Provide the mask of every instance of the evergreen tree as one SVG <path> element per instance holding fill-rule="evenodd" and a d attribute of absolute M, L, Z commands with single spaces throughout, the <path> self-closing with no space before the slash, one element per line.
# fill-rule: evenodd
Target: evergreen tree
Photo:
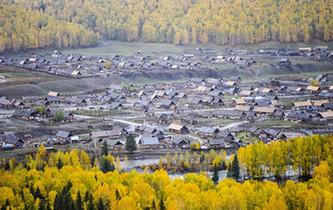
<path fill-rule="evenodd" d="M 108 156 L 109 152 L 107 142 L 105 139 L 102 146 L 101 155 L 102 156 Z"/>
<path fill-rule="evenodd" d="M 54 209 L 62 209 L 73 210 L 74 208 L 74 203 L 71 196 L 70 191 L 70 190 L 72 187 L 72 183 L 70 182 L 69 181 L 60 193 L 57 193 L 54 204 Z"/>
<path fill-rule="evenodd" d="M 83 210 L 84 209 L 82 204 L 82 200 L 81 196 L 80 191 L 78 191 L 77 196 L 75 208 L 77 210 Z"/>
<path fill-rule="evenodd" d="M 232 162 L 229 164 L 227 173 L 227 177 L 232 178 L 236 180 L 238 180 L 240 177 L 240 171 L 238 157 L 237 153 L 236 153 Z"/>
<path fill-rule="evenodd" d="M 121 199 L 121 197 L 120 193 L 118 189 L 117 188 L 115 192 L 116 196 L 116 200 L 120 201 L 119 200 Z"/>
<path fill-rule="evenodd" d="M 103 156 L 101 160 L 100 168 L 102 172 L 106 173 L 110 171 L 113 171 L 115 168 L 114 164 L 112 163 L 111 162 L 109 159 Z"/>
<path fill-rule="evenodd" d="M 57 161 L 56 165 L 58 169 L 61 169 L 63 166 L 63 164 L 60 158 L 57 160 Z"/>
<path fill-rule="evenodd" d="M 134 152 L 137 148 L 136 142 L 134 137 L 135 136 L 131 134 L 131 135 L 128 136 L 126 140 L 126 150 L 130 152 Z"/>
<path fill-rule="evenodd" d="M 62 193 L 60 192 L 59 191 L 56 195 L 54 203 L 54 209 L 56 210 L 65 208 L 64 207 Z"/>
<path fill-rule="evenodd" d="M 10 200 L 6 199 L 5 205 L 1 206 L 1 210 L 6 210 L 8 206 L 9 207 L 10 207 L 9 201 Z M 11 208 L 9 208 L 9 209 L 10 209 Z"/>
<path fill-rule="evenodd" d="M 236 153 L 232 162 L 231 169 L 232 167 L 232 177 L 237 180 L 240 178 L 240 171 L 238 158 L 237 153 Z"/>
<path fill-rule="evenodd" d="M 48 204 L 43 198 L 40 203 L 39 210 L 48 210 L 49 208 L 48 209 Z"/>
<path fill-rule="evenodd" d="M 43 195 L 42 195 L 40 190 L 38 186 L 35 192 L 35 198 L 37 198 L 44 199 Z"/>
<path fill-rule="evenodd" d="M 88 202 L 90 197 L 90 195 L 88 191 L 86 191 L 84 198 L 84 202 Z"/>
<path fill-rule="evenodd" d="M 214 169 L 213 173 L 212 180 L 215 184 L 217 184 L 219 180 L 218 169 L 218 167 L 217 166 L 213 166 L 215 167 L 212 169 Z"/>
<path fill-rule="evenodd" d="M 163 198 L 162 196 L 160 203 L 160 210 L 165 210 L 166 209 Z"/>
<path fill-rule="evenodd" d="M 87 204 L 87 210 L 94 210 L 94 207 L 92 194 L 89 194 L 89 198 Z"/>
<path fill-rule="evenodd" d="M 97 210 L 105 210 L 106 209 L 103 202 L 101 198 L 100 198 L 97 205 Z"/>

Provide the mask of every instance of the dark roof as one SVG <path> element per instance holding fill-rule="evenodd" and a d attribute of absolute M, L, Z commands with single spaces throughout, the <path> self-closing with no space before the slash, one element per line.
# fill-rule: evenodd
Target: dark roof
<path fill-rule="evenodd" d="M 229 116 L 232 117 L 239 117 L 243 115 L 244 113 L 245 112 L 234 110 L 220 110 L 213 112 L 215 115 Z"/>
<path fill-rule="evenodd" d="M 71 136 L 71 132 L 65 131 L 59 131 L 56 133 L 56 137 L 67 138 Z"/>
<path fill-rule="evenodd" d="M 202 99 L 198 98 L 190 98 L 192 99 L 188 99 L 188 101 L 189 103 L 197 105 L 198 104 L 202 103 Z"/>
<path fill-rule="evenodd" d="M 271 101 L 267 99 L 255 99 L 255 104 L 259 106 L 269 106 L 271 103 Z"/>
<path fill-rule="evenodd" d="M 115 109 L 121 107 L 122 107 L 124 106 L 120 103 L 118 102 L 114 102 L 110 104 L 110 108 Z"/>
<path fill-rule="evenodd" d="M 37 112 L 36 111 L 32 109 L 27 109 L 29 110 L 16 110 L 13 115 L 15 116 L 22 117 L 29 117 L 35 115 Z"/>
<path fill-rule="evenodd" d="M 141 140 L 140 141 L 141 144 L 146 145 L 154 145 L 159 144 L 158 138 L 157 137 L 147 136 L 143 136 Z"/>
<path fill-rule="evenodd" d="M 230 132 L 226 131 L 221 131 L 218 135 L 218 137 L 227 138 L 227 137 L 232 138 L 233 138 L 233 136 Z"/>
<path fill-rule="evenodd" d="M 225 143 L 226 142 L 222 139 L 214 139 L 209 141 L 209 145 L 224 145 Z"/>
<path fill-rule="evenodd" d="M 167 106 L 176 105 L 176 103 L 174 101 L 170 100 L 165 100 L 161 101 L 161 106 Z"/>
<path fill-rule="evenodd" d="M 56 96 L 47 96 L 45 100 L 48 102 L 56 102 L 60 101 L 60 98 Z"/>
<path fill-rule="evenodd" d="M 178 145 L 182 143 L 189 144 L 190 144 L 190 141 L 185 139 L 177 139 L 179 138 L 173 140 L 174 145 L 175 144 Z"/>
<path fill-rule="evenodd" d="M 198 128 L 197 131 L 202 133 L 211 134 L 218 133 L 219 131 L 219 129 L 218 128 L 206 127 L 200 127 L 202 128 Z"/>
<path fill-rule="evenodd" d="M 269 135 L 273 137 L 277 137 L 278 136 L 280 132 L 278 130 L 272 129 L 264 129 L 264 132 Z"/>
<path fill-rule="evenodd" d="M 4 142 L 8 144 L 10 144 L 17 145 L 20 141 L 23 142 L 23 141 L 12 133 L 7 133 L 9 134 L 1 134 L 0 137 L 0 142 Z"/>

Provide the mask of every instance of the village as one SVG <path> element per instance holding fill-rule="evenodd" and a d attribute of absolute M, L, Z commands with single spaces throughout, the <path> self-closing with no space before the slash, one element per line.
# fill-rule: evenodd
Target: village
<path fill-rule="evenodd" d="M 315 73 L 310 75 L 274 76 L 260 81 L 260 67 L 266 61 L 274 69 L 287 72 L 301 67 L 297 64 L 293 64 L 294 60 L 302 59 L 315 64 L 333 64 L 333 55 L 327 46 L 318 46 L 295 49 L 228 50 L 224 53 L 211 49 L 197 48 L 180 55 L 153 56 L 139 51 L 130 56 L 114 55 L 110 57 L 67 55 L 59 51 L 41 55 L 35 54 L 12 56 L 0 56 L 0 67 L 10 71 L 14 69 L 19 72 L 37 72 L 56 80 L 84 81 L 84 79 L 115 78 L 130 78 L 134 75 L 158 75 L 162 72 L 171 73 L 196 71 L 209 72 L 200 77 L 196 74 L 185 79 L 140 83 L 115 83 L 98 89 L 82 90 L 79 94 L 64 92 L 49 88 L 42 94 L 13 96 L 6 88 L 14 84 L 10 77 L 0 75 L 0 124 L 0 149 L 20 151 L 24 154 L 31 148 L 36 148 L 43 144 L 50 148 L 80 148 L 92 153 L 97 153 L 105 141 L 113 154 L 122 157 L 129 154 L 125 147 L 127 138 L 134 135 L 137 146 L 136 158 L 147 155 L 162 155 L 169 152 L 195 150 L 199 151 L 220 150 L 233 150 L 260 141 L 268 143 L 307 135 L 333 133 L 333 73 Z M 243 72 L 240 76 L 216 70 L 221 66 Z M 30 85 L 36 85 L 36 81 L 30 81 Z"/>

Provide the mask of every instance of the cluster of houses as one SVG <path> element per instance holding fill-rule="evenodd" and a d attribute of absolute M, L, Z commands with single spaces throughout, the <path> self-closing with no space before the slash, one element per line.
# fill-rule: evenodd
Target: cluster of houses
<path fill-rule="evenodd" d="M 24 55 L 20 56 L 11 56 L 10 58 L 0 57 L 0 64 L 16 66 L 36 71 L 41 71 L 53 74 L 77 78 L 93 76 L 109 76 L 124 71 L 143 71 L 148 72 L 156 70 L 160 71 L 167 70 L 186 70 L 215 69 L 218 65 L 227 64 L 233 64 L 242 68 L 251 66 L 258 63 L 254 58 L 262 56 L 273 56 L 282 58 L 276 63 L 282 66 L 291 67 L 291 57 L 300 56 L 307 57 L 317 61 L 326 59 L 333 60 L 333 53 L 329 51 L 327 46 L 317 46 L 315 47 L 305 47 L 297 49 L 288 48 L 286 49 L 264 49 L 251 51 L 239 49 L 237 50 L 229 49 L 223 52 L 219 52 L 213 49 L 203 49 L 199 48 L 194 50 L 189 50 L 186 53 L 177 55 L 156 56 L 144 54 L 140 51 L 132 55 L 126 56 L 116 54 L 108 57 L 88 56 L 65 54 L 58 51 L 51 53 L 40 55 L 35 54 L 28 56 Z M 0 83 L 6 81 L 2 78 L 0 78 Z"/>
<path fill-rule="evenodd" d="M 315 78 L 301 79 L 275 79 L 265 82 L 246 82 L 237 76 L 221 78 L 192 78 L 184 82 L 149 84 L 132 86 L 112 85 L 105 90 L 96 91 L 92 94 L 84 94 L 73 96 L 67 96 L 51 90 L 46 96 L 28 96 L 20 98 L 0 97 L 0 109 L 13 111 L 11 118 L 47 126 L 52 131 L 46 136 L 36 136 L 29 138 L 10 132 L 0 133 L 0 147 L 5 150 L 27 146 L 62 144 L 84 144 L 92 142 L 102 143 L 106 141 L 111 149 L 124 149 L 127 136 L 133 133 L 139 149 L 193 149 L 193 145 L 200 145 L 200 149 L 234 148 L 248 144 L 240 134 L 246 134 L 246 138 L 255 138 L 267 143 L 271 141 L 316 133 L 331 132 L 333 119 L 333 74 L 322 74 Z M 0 57 L 0 65 L 18 66 L 23 68 L 76 78 L 95 76 L 107 76 L 124 71 L 197 70 L 213 68 L 226 64 L 241 67 L 256 66 L 262 57 L 274 56 L 280 59 L 275 63 L 282 67 L 292 67 L 291 58 L 297 56 L 305 57 L 316 61 L 333 59 L 333 55 L 326 46 L 311 47 L 295 49 L 264 49 L 256 51 L 226 49 L 224 53 L 206 47 L 188 51 L 180 55 L 156 56 L 146 55 L 140 51 L 130 56 L 114 55 L 108 57 L 68 55 L 58 51 L 43 55 L 20 55 L 9 58 Z M 280 122 L 281 128 L 269 128 L 255 127 L 251 125 L 274 120 Z M 282 126 L 286 121 L 294 122 L 298 128 Z M 76 130 L 71 124 L 78 124 L 89 129 Z M 7 78 L 0 76 L 0 83 L 5 83 Z M 225 125 L 242 122 L 242 125 L 232 126 Z M 317 130 L 318 126 L 325 126 L 327 130 Z M 104 127 L 96 124 L 101 121 L 108 126 Z M 112 113 L 112 118 L 106 115 Z M 304 124 L 307 129 L 301 129 Z M 96 114 L 89 117 L 89 113 Z M 124 114 L 129 117 L 123 119 Z M 113 120 L 119 118 L 118 122 Z"/>
<path fill-rule="evenodd" d="M 333 120 L 333 85 L 332 87 L 333 75 L 327 74 L 306 80 L 275 80 L 259 83 L 244 83 L 240 77 L 220 78 L 208 78 L 204 79 L 194 78 L 184 82 L 157 84 L 153 83 L 131 87 L 124 87 L 120 85 L 113 85 L 108 89 L 88 95 L 65 96 L 51 90 L 45 97 L 24 97 L 19 99 L 0 97 L 0 108 L 14 110 L 12 117 L 21 120 L 47 125 L 55 131 L 47 136 L 39 137 L 40 141 L 30 142 L 23 138 L 15 138 L 13 133 L 4 133 L 0 138 L 3 149 L 18 148 L 24 145 L 38 145 L 42 143 L 47 145 L 60 144 L 88 143 L 92 141 L 100 143 L 106 141 L 112 149 L 124 149 L 127 136 L 134 133 L 139 149 L 190 149 L 199 144 L 201 149 L 234 148 L 248 144 L 238 135 L 245 132 L 249 138 L 256 138 L 266 143 L 275 140 L 317 133 L 313 130 L 297 130 L 293 128 L 260 128 L 249 126 L 255 122 L 278 120 L 282 126 L 284 121 L 292 121 L 300 125 L 305 124 L 316 126 L 324 125 L 329 129 L 324 132 L 330 132 L 330 124 Z M 131 129 L 131 122 L 114 122 L 112 118 L 121 118 L 124 111 L 134 118 L 139 119 Z M 81 118 L 80 122 L 75 117 L 85 114 L 75 113 L 78 109 L 88 112 L 100 112 L 102 117 L 94 118 Z M 74 122 L 88 126 L 90 130 L 73 130 L 70 125 Z M 226 120 L 231 123 L 244 122 L 244 126 L 223 127 L 227 124 L 218 124 Z M 64 112 L 62 122 L 54 123 L 58 111 Z M 94 126 L 94 120 L 99 121 L 103 120 L 108 127 Z M 111 119 L 102 116 L 107 114 L 109 110 L 115 110 Z M 60 123 L 64 125 L 63 130 L 51 127 Z M 124 120 L 131 121 L 131 117 Z"/>

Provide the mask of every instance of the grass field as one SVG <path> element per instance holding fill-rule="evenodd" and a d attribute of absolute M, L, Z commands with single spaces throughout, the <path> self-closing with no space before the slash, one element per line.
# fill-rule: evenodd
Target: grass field
<path fill-rule="evenodd" d="M 11 96 L 34 95 L 44 95 L 50 90 L 69 95 L 81 92 L 99 90 L 109 87 L 113 84 L 138 84 L 168 82 L 168 81 L 177 82 L 182 82 L 187 80 L 191 77 L 214 77 L 214 75 L 225 78 L 235 75 L 241 76 L 244 82 L 266 81 L 275 77 L 285 77 L 294 75 L 308 77 L 320 74 L 333 72 L 333 63 L 328 61 L 320 62 L 315 62 L 303 57 L 299 58 L 291 58 L 293 64 L 300 64 L 301 67 L 293 70 L 282 70 L 271 66 L 277 63 L 279 57 L 259 57 L 257 58 L 257 65 L 252 66 L 248 69 L 242 69 L 238 66 L 233 64 L 228 64 L 214 65 L 211 72 L 198 70 L 194 71 L 164 72 L 162 76 L 160 72 L 138 75 L 131 77 L 119 79 L 121 77 L 113 78 L 93 78 L 75 80 L 42 73 L 27 71 L 23 72 L 22 69 L 12 71 L 0 69 L 0 76 L 5 76 L 7 83 L 0 85 L 0 95 Z M 178 54 L 182 54 L 189 50 L 193 50 L 196 48 L 210 48 L 214 49 L 218 52 L 223 52 L 228 48 L 247 49 L 251 51 L 266 48 L 274 48 L 289 47 L 296 48 L 304 46 L 328 45 L 331 49 L 333 46 L 333 42 L 325 43 L 317 41 L 311 44 L 295 43 L 279 43 L 273 42 L 261 43 L 253 45 L 231 46 L 220 46 L 213 44 L 204 45 L 200 44 L 184 46 L 179 46 L 171 44 L 136 42 L 102 41 L 98 47 L 91 48 L 71 49 L 67 49 L 63 51 L 66 54 L 75 54 L 105 56 L 110 56 L 115 54 L 128 55 L 132 55 L 138 51 L 155 56 Z M 45 50 L 31 51 L 25 53 L 51 53 L 52 49 L 43 49 Z"/>
<path fill-rule="evenodd" d="M 271 42 L 261 43 L 249 45 L 242 45 L 236 46 L 226 45 L 222 46 L 211 43 L 207 44 L 199 44 L 183 46 L 181 45 L 176 45 L 168 43 L 156 43 L 134 42 L 106 41 L 101 41 L 99 46 L 92 48 L 70 49 L 64 50 L 65 53 L 71 53 L 78 54 L 87 55 L 108 56 L 116 54 L 129 55 L 140 51 L 144 53 L 157 55 L 174 54 L 178 54 L 183 53 L 187 50 L 192 50 L 196 48 L 210 48 L 214 49 L 218 51 L 223 51 L 230 48 L 245 49 L 252 50 L 256 50 L 266 48 L 285 48 L 290 47 L 295 48 L 307 46 L 313 47 L 319 45 L 327 45 L 331 48 L 333 48 L 333 42 L 328 43 L 319 41 L 315 41 L 312 43 L 307 44 L 303 43 L 283 43 Z"/>

